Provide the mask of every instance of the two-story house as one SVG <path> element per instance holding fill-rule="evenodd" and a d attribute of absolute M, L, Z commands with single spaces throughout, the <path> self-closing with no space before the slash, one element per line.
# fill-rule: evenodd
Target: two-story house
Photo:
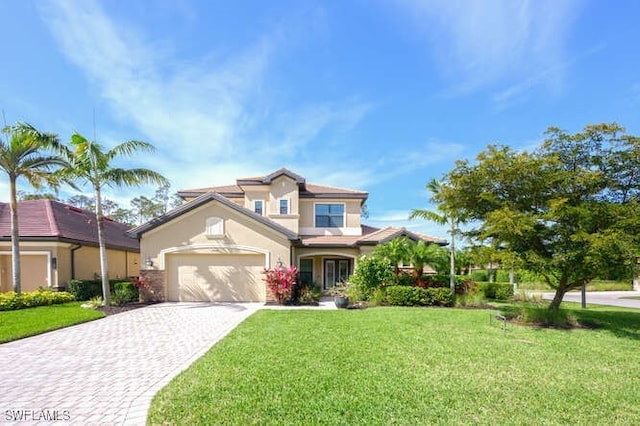
<path fill-rule="evenodd" d="M 439 244 L 447 244 L 444 240 L 392 227 L 380 229 L 361 224 L 361 209 L 368 196 L 367 192 L 309 183 L 301 176 L 283 168 L 266 176 L 238 179 L 234 185 L 185 190 L 178 193 L 187 203 L 129 232 L 141 241 L 141 277 L 150 283 L 157 299 L 172 301 L 254 301 L 263 302 L 269 299 L 264 281 L 264 268 L 271 268 L 279 264 L 297 266 L 302 282 L 315 282 L 326 291 L 352 274 L 358 258 L 380 244 L 402 235 Z"/>

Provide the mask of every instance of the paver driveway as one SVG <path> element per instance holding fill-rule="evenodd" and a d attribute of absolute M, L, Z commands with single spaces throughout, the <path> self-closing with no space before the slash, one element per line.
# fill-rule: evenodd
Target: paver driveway
<path fill-rule="evenodd" d="M 252 304 L 164 303 L 126 312 L 95 321 L 0 345 L 0 424 L 10 423 L 13 415 L 27 414 L 28 423 L 36 423 L 30 418 L 41 416 L 43 411 L 75 424 L 144 424 L 151 399 L 157 391 L 204 353 L 215 343 L 242 321 L 263 305 Z"/>

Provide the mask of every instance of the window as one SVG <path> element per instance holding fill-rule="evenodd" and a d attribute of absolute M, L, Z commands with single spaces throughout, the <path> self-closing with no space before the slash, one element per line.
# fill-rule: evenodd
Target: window
<path fill-rule="evenodd" d="M 312 284 L 313 280 L 313 259 L 300 259 L 300 269 L 299 273 L 300 279 L 301 284 L 308 285 Z"/>
<path fill-rule="evenodd" d="M 315 226 L 325 228 L 339 228 L 344 226 L 344 204 L 315 204 Z"/>
<path fill-rule="evenodd" d="M 263 201 L 261 200 L 255 200 L 254 203 L 254 209 L 255 213 L 260 214 L 258 215 L 263 215 Z"/>
<path fill-rule="evenodd" d="M 222 218 L 218 217 L 210 217 L 206 219 L 206 227 L 205 232 L 207 236 L 219 236 L 224 235 L 224 222 Z"/>
<path fill-rule="evenodd" d="M 289 204 L 287 199 L 281 199 L 279 202 L 279 207 L 280 215 L 288 215 L 289 213 Z"/>

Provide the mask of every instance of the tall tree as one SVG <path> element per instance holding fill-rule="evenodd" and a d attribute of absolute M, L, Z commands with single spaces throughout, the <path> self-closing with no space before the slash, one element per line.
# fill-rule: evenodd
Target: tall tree
<path fill-rule="evenodd" d="M 114 161 L 123 157 L 129 157 L 137 153 L 154 151 L 153 145 L 140 141 L 126 141 L 108 150 L 94 141 L 88 140 L 79 133 L 74 133 L 71 138 L 69 154 L 67 160 L 69 165 L 60 174 L 60 179 L 80 181 L 91 186 L 95 195 L 95 209 L 98 229 L 103 297 L 104 304 L 108 306 L 110 295 L 106 247 L 104 232 L 102 194 L 103 189 L 107 186 L 123 187 L 140 185 L 144 183 L 150 183 L 162 185 L 168 182 L 162 175 L 154 171 L 143 168 L 126 169 L 113 166 Z"/>
<path fill-rule="evenodd" d="M 57 136 L 53 134 L 40 132 L 29 124 L 19 122 L 13 126 L 5 126 L 2 130 L 3 137 L 0 141 L 0 168 L 9 176 L 10 191 L 11 234 L 12 250 L 12 277 L 14 292 L 21 294 L 20 265 L 19 230 L 17 190 L 17 182 L 19 178 L 23 178 L 37 190 L 50 177 L 52 169 L 63 164 L 62 159 L 55 154 L 49 155 L 46 151 L 61 149 Z"/>
<path fill-rule="evenodd" d="M 460 211 L 447 203 L 443 196 L 443 183 L 433 178 L 425 187 L 432 193 L 431 201 L 437 203 L 437 211 L 425 209 L 413 209 L 408 219 L 421 218 L 439 224 L 449 226 L 449 232 L 451 239 L 449 258 L 450 289 L 455 293 L 455 271 L 456 267 L 455 254 L 455 238 L 460 232 L 459 225 L 465 221 Z"/>
<path fill-rule="evenodd" d="M 490 146 L 478 155 L 477 162 L 460 161 L 446 177 L 449 189 L 442 195 L 446 202 L 468 214 L 474 226 L 465 233 L 474 238 L 491 240 L 513 253 L 524 268 L 540 274 L 556 292 L 548 309 L 557 311 L 566 292 L 587 283 L 595 277 L 621 265 L 631 269 L 638 254 L 640 227 L 640 173 L 640 138 L 623 134 L 624 129 L 615 123 L 586 126 L 581 132 L 570 134 L 556 128 L 550 128 L 546 134 L 547 138 L 541 146 L 533 152 L 515 151 L 505 146 Z"/>

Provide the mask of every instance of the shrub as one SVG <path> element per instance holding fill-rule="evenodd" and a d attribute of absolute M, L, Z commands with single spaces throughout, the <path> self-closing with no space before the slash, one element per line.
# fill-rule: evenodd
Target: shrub
<path fill-rule="evenodd" d="M 272 269 L 266 269 L 265 267 L 264 274 L 266 275 L 265 280 L 269 289 L 280 304 L 296 302 L 298 300 L 291 300 L 291 296 L 293 288 L 296 282 L 297 274 L 297 270 L 294 265 L 290 265 L 287 269 L 281 266 L 277 266 Z"/>
<path fill-rule="evenodd" d="M 74 299 L 73 295 L 67 292 L 53 292 L 49 290 L 37 290 L 33 292 L 24 292 L 20 295 L 18 295 L 14 292 L 0 293 L 0 311 L 14 310 L 32 307 L 66 303 L 73 301 Z"/>
<path fill-rule="evenodd" d="M 350 278 L 350 283 L 353 287 L 355 298 L 362 300 L 369 300 L 372 296 L 375 290 L 383 286 L 393 282 L 393 273 L 390 262 L 384 259 L 371 256 L 362 256 L 359 260 L 355 269 L 354 273 Z"/>
<path fill-rule="evenodd" d="M 466 293 L 458 295 L 455 305 L 458 307 L 469 308 L 487 308 L 491 307 L 487 301 L 484 297 L 482 293 Z"/>
<path fill-rule="evenodd" d="M 574 327 L 577 323 L 574 317 L 564 310 L 550 311 L 547 306 L 533 305 L 524 305 L 524 321 L 530 323 L 544 327 L 562 328 L 565 329 Z"/>
<path fill-rule="evenodd" d="M 396 277 L 395 282 L 396 285 L 405 286 L 411 286 L 415 285 L 415 279 L 409 274 L 405 273 L 401 273 Z"/>
<path fill-rule="evenodd" d="M 489 279 L 488 271 L 484 270 L 472 270 L 470 274 L 470 279 L 471 279 L 475 281 L 479 281 L 483 282 L 484 281 L 488 281 Z"/>
<path fill-rule="evenodd" d="M 484 296 L 488 299 L 503 300 L 508 300 L 513 298 L 514 293 L 513 286 L 508 283 L 497 283 L 479 282 L 478 287 L 479 291 L 483 292 Z"/>
<path fill-rule="evenodd" d="M 390 286 L 385 289 L 384 303 L 389 305 L 398 306 L 453 306 L 455 299 L 449 288 L 427 288 L 400 286 Z"/>
<path fill-rule="evenodd" d="M 121 305 L 131 302 L 135 302 L 139 301 L 139 293 L 138 286 L 134 282 L 126 281 L 114 283 L 112 290 L 113 290 L 113 300 L 116 304 Z"/>
<path fill-rule="evenodd" d="M 100 281 L 92 280 L 70 280 L 67 284 L 68 291 L 74 296 L 76 300 L 81 301 L 85 301 L 97 296 L 102 296 L 102 289 Z"/>

